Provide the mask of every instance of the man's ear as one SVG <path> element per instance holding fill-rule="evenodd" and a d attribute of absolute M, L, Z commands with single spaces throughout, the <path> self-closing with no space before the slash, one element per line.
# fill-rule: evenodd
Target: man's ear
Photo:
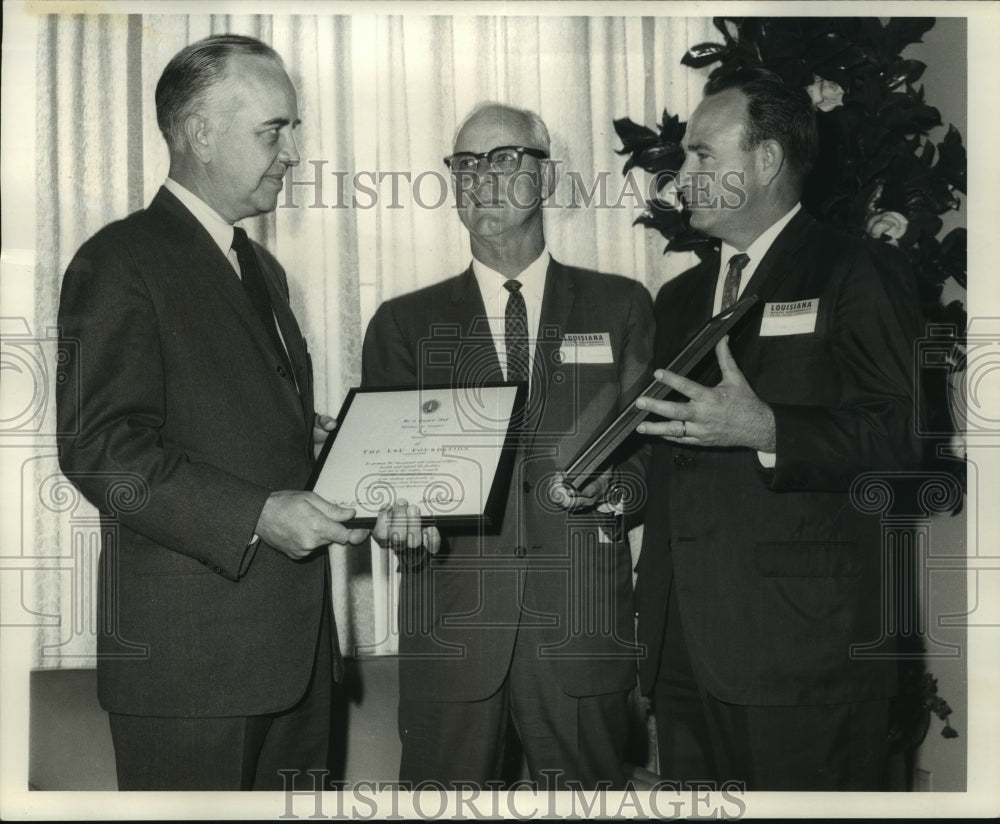
<path fill-rule="evenodd" d="M 541 199 L 543 202 L 549 198 L 554 191 L 557 180 L 557 168 L 558 162 L 550 159 L 544 159 L 540 161 L 541 169 Z"/>
<path fill-rule="evenodd" d="M 213 142 L 211 138 L 211 128 L 209 122 L 200 114 L 191 114 L 185 119 L 184 126 L 185 137 L 192 152 L 204 164 L 211 162 L 213 153 Z"/>
<path fill-rule="evenodd" d="M 770 185 L 776 178 L 784 166 L 784 150 L 780 143 L 773 139 L 765 139 L 757 148 L 757 161 L 758 181 L 765 186 Z"/>

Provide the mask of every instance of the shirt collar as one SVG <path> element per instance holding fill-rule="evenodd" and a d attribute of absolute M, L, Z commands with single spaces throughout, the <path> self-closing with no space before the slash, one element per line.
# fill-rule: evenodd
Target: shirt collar
<path fill-rule="evenodd" d="M 551 257 L 545 246 L 540 255 L 515 278 L 522 284 L 521 293 L 527 302 L 535 301 L 540 304 L 544 289 L 545 279 Z M 473 258 L 472 264 L 473 272 L 484 296 L 487 292 L 498 293 L 508 279 L 506 276 L 487 266 L 477 259 Z"/>
<path fill-rule="evenodd" d="M 234 237 L 234 227 L 218 214 L 214 209 L 184 186 L 168 176 L 164 183 L 165 188 L 178 198 L 206 230 L 225 255 L 229 253 Z"/>
<path fill-rule="evenodd" d="M 749 262 L 743 270 L 741 285 L 745 285 L 756 269 L 758 264 L 767 252 L 780 233 L 802 207 L 800 202 L 763 232 L 745 251 L 749 258 Z M 734 255 L 739 253 L 736 248 L 724 242 L 721 247 L 721 264 L 723 272 L 728 264 L 729 259 Z"/>

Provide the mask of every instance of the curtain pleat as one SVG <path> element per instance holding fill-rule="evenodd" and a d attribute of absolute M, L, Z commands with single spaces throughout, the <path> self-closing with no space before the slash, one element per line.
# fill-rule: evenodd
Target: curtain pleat
<path fill-rule="evenodd" d="M 636 277 L 652 290 L 691 263 L 687 255 L 663 257 L 663 239 L 632 226 L 643 204 L 625 194 L 613 120 L 626 117 L 653 127 L 665 106 L 685 120 L 699 98 L 705 74 L 679 66 L 679 57 L 691 44 L 716 39 L 708 18 L 371 14 L 358 10 L 349 15 L 49 15 L 39 24 L 37 50 L 37 208 L 35 329 L 55 325 L 60 278 L 74 251 L 100 227 L 148 204 L 167 174 L 169 159 L 155 119 L 154 89 L 164 65 L 181 47 L 210 34 L 230 31 L 258 37 L 278 49 L 296 86 L 302 126 L 296 131 L 302 161 L 274 213 L 246 221 L 250 234 L 273 250 L 288 272 L 292 302 L 309 343 L 315 369 L 317 410 L 333 414 L 360 379 L 361 341 L 369 319 L 381 301 L 461 272 L 470 261 L 468 237 L 456 217 L 443 158 L 449 152 L 456 127 L 475 104 L 488 99 L 536 110 L 548 124 L 559 182 L 546 216 L 546 237 L 553 255 L 568 263 Z M 25 539 L 53 563 L 30 578 L 31 609 L 40 615 L 35 666 L 85 666 L 94 662 L 96 564 L 101 532 L 95 511 L 60 477 L 54 451 L 37 455 L 26 469 Z M 395 562 L 377 547 L 331 548 L 335 608 L 345 654 L 394 652 Z"/>

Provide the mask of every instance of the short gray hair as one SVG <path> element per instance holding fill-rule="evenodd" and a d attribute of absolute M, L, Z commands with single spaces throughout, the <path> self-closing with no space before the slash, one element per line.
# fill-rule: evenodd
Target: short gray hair
<path fill-rule="evenodd" d="M 171 151 L 178 150 L 183 144 L 184 122 L 193 111 L 204 104 L 211 90 L 225 78 L 229 59 L 237 55 L 261 56 L 275 60 L 280 65 L 284 65 L 278 53 L 268 45 L 254 38 L 236 34 L 220 34 L 205 38 L 189 45 L 177 53 L 166 66 L 158 81 L 155 93 L 155 102 L 158 126 Z"/>
<path fill-rule="evenodd" d="M 453 138 L 452 143 L 453 147 L 459 134 L 466 124 L 475 117 L 488 110 L 501 110 L 523 118 L 526 122 L 531 140 L 537 144 L 537 148 L 543 149 L 547 155 L 550 151 L 550 135 L 544 122 L 538 114 L 530 110 L 521 109 L 494 101 L 486 101 L 478 104 L 469 112 L 456 129 Z"/>

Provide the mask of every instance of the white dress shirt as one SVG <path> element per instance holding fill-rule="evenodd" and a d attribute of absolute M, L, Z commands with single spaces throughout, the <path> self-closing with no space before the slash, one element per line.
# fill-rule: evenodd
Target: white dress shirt
<path fill-rule="evenodd" d="M 238 259 L 235 251 L 232 247 L 234 235 L 234 226 L 221 217 L 215 210 L 196 195 L 173 179 L 168 177 L 165 181 L 164 185 L 166 189 L 176 196 L 206 230 L 232 265 L 237 275 L 241 275 Z"/>
<path fill-rule="evenodd" d="M 508 375 L 505 340 L 505 313 L 510 294 L 504 285 L 509 278 L 473 258 L 472 266 L 484 303 L 492 337 L 504 375 Z M 539 257 L 516 277 L 522 285 L 520 291 L 526 306 L 529 354 L 529 365 L 533 364 L 546 276 L 550 260 L 550 255 L 544 247 Z M 529 366 L 529 387 L 531 380 L 531 370 Z"/>
<path fill-rule="evenodd" d="M 759 263 L 780 233 L 801 208 L 801 203 L 797 203 L 793 208 L 761 234 L 744 252 L 750 258 L 742 271 L 737 296 L 742 296 L 747 284 L 753 275 Z M 713 314 L 718 314 L 721 310 L 725 276 L 731 256 L 741 253 L 736 248 L 724 242 L 721 247 L 720 256 L 720 268 L 717 278 Z M 776 464 L 776 454 L 758 451 L 757 456 L 762 466 L 772 469 Z"/>

